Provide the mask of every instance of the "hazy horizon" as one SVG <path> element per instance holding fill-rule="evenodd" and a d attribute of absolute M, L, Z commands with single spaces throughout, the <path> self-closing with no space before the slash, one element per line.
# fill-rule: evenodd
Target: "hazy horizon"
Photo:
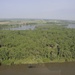
<path fill-rule="evenodd" d="M 73 0 L 0 0 L 0 19 L 7 19 L 5 18 L 9 19 L 14 18 L 18 18 L 33 19 L 54 19 L 69 20 L 75 20 L 75 1 Z"/>

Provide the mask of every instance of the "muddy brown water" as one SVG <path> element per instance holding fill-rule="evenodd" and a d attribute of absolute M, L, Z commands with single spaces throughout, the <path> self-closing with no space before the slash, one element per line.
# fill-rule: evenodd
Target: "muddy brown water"
<path fill-rule="evenodd" d="M 32 65 L 28 64 L 22 65 L 23 64 L 18 65 L 14 65 L 8 66 L 5 65 L 4 67 L 4 65 L 0 66 L 0 75 L 75 75 L 75 62 L 67 62 L 63 63 L 53 63 L 39 64 L 30 64 Z"/>

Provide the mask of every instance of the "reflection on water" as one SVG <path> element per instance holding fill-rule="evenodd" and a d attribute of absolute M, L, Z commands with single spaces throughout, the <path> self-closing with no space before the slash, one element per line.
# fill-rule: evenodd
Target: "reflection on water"
<path fill-rule="evenodd" d="M 22 26 L 15 28 L 10 28 L 10 30 L 34 30 L 35 29 L 35 25 L 24 25 L 26 26 Z"/>

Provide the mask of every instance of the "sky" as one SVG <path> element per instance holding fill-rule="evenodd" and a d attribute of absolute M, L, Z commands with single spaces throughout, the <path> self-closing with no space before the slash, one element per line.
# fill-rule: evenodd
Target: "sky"
<path fill-rule="evenodd" d="M 0 0 L 0 18 L 25 18 L 40 19 L 56 19 L 71 20 L 75 20 L 75 0 Z"/>

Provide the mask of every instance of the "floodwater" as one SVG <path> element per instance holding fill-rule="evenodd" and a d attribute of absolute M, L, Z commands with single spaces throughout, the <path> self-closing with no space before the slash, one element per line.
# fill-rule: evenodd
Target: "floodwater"
<path fill-rule="evenodd" d="M 14 27 L 7 28 L 3 28 L 3 30 L 34 30 L 35 29 L 35 25 L 20 25 L 22 26 L 17 26 L 13 28 Z"/>
<path fill-rule="evenodd" d="M 25 26 L 20 26 L 16 28 L 10 28 L 10 30 L 34 30 L 35 29 L 35 25 L 23 25 Z"/>
<path fill-rule="evenodd" d="M 8 25 L 8 28 L 1 27 L 3 28 L 1 29 L 0 30 L 33 30 L 38 26 L 34 25 L 19 25 L 21 26 L 10 27 L 12 26 L 9 27 Z M 66 28 L 75 28 L 75 24 L 70 24 L 66 26 L 68 27 Z M 42 25 L 37 25 L 40 26 Z"/>
<path fill-rule="evenodd" d="M 41 64 L 37 64 L 27 65 L 29 64 L 24 65 L 20 64 L 21 65 L 17 65 L 5 66 L 4 65 L 0 66 L 0 75 L 75 75 L 75 62 L 67 62 L 63 63 L 51 63 Z"/>
<path fill-rule="evenodd" d="M 75 28 L 75 24 L 70 24 L 66 27 L 69 28 Z"/>

